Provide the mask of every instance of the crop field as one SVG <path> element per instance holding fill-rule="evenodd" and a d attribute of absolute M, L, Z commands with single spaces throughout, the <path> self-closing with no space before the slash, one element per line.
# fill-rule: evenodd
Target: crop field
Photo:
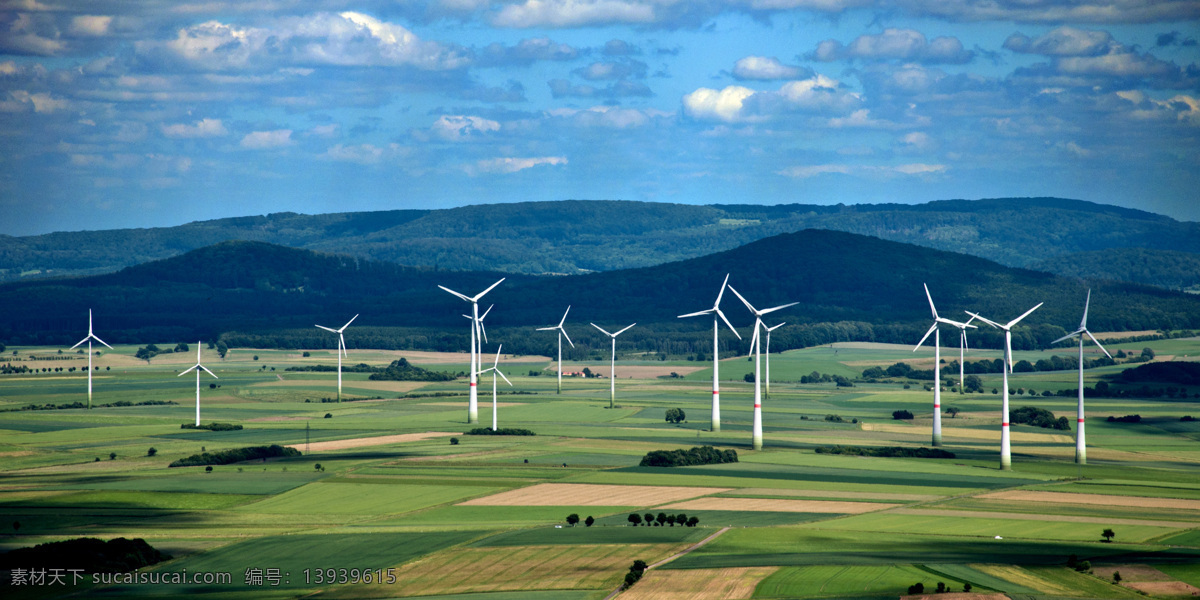
<path fill-rule="evenodd" d="M 467 423 L 467 382 L 373 382 L 363 373 L 346 373 L 342 402 L 336 402 L 336 373 L 285 371 L 290 366 L 330 364 L 333 352 L 234 348 L 224 360 L 204 354 L 220 378 L 200 388 L 202 421 L 242 425 L 231 431 L 181 429 L 195 414 L 195 383 L 176 374 L 194 361 L 194 353 L 134 359 L 135 346 L 119 346 L 96 357 L 94 409 L 54 407 L 86 400 L 85 355 L 28 362 L 77 371 L 0 376 L 0 551 L 83 537 L 140 538 L 174 557 L 142 573 L 229 573 L 227 583 L 16 585 L 12 564 L 0 569 L 0 596 L 7 598 L 386 598 L 413 597 L 466 600 L 601 600 L 619 587 L 634 560 L 661 562 L 617 598 L 664 600 L 823 598 L 899 598 L 918 582 L 929 592 L 941 581 L 956 599 L 1181 597 L 1200 587 L 1200 424 L 1180 418 L 1200 415 L 1200 386 L 1181 397 L 1088 398 L 1088 465 L 1073 462 L 1075 432 L 1014 425 L 1011 472 L 999 469 L 999 375 L 981 375 L 984 393 L 942 392 L 944 406 L 961 410 L 942 419 L 947 459 L 889 458 L 817 453 L 824 446 L 930 448 L 933 395 L 917 380 L 854 381 L 853 387 L 798 381 L 815 371 L 855 379 L 869 366 L 932 365 L 932 353 L 893 345 L 846 343 L 773 354 L 771 394 L 763 397 L 764 450 L 750 449 L 753 386 L 742 379 L 754 366 L 742 357 L 722 361 L 722 431 L 709 431 L 711 363 L 627 359 L 618 364 L 616 408 L 609 408 L 607 379 L 564 378 L 563 394 L 555 394 L 554 363 L 544 356 L 504 357 L 500 366 L 515 385 L 498 398 L 498 426 L 533 430 L 536 436 L 470 436 L 470 428 L 491 426 L 491 386 L 480 387 L 480 423 Z M 1075 371 L 1014 373 L 1012 407 L 1041 407 L 1075 424 L 1075 396 L 1041 395 L 1075 387 Z M 645 453 L 703 445 L 737 451 L 736 463 L 674 467 L 639 467 Z M 455 372 L 468 369 L 466 354 L 352 350 L 351 362 L 382 366 L 403 356 L 420 367 Z M 190 455 L 274 444 L 292 447 L 302 455 L 206 466 L 168 467 Z M 1161 357 L 1200 356 L 1200 338 L 1117 345 L 1135 354 L 1151 346 Z M 1085 371 L 1088 387 L 1121 372 L 1121 365 Z M 18 356 L 58 357 L 57 348 L 20 347 Z M 278 569 L 279 581 L 247 582 L 248 572 Z M 565 367 L 607 373 L 607 361 L 578 361 Z M 686 411 L 680 424 L 664 420 L 670 407 Z M 1091 573 L 1066 566 L 1072 556 L 1091 565 Z M 1017 360 L 1045 358 L 1049 352 L 1017 352 Z M 674 521 L 680 514 L 700 520 L 693 528 Z M 972 351 L 972 359 L 999 357 L 995 351 Z M 341 579 L 341 569 L 359 574 L 358 583 Z M 1140 414 L 1138 424 L 1106 420 Z M 896 410 L 912 411 L 913 419 L 894 420 Z"/>

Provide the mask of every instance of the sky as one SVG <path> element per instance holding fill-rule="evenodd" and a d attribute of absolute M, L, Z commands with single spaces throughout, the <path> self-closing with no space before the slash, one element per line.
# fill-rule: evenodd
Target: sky
<path fill-rule="evenodd" d="M 449 0 L 410 1 L 270 0 L 0 0 L 0 235 L 31 235 L 54 231 L 166 226 L 204 219 L 283 212 L 317 213 L 567 199 L 624 199 L 695 204 L 918 203 L 939 199 L 1056 196 L 1138 208 L 1185 220 L 1200 221 L 1200 3 L 1196 0 Z"/>

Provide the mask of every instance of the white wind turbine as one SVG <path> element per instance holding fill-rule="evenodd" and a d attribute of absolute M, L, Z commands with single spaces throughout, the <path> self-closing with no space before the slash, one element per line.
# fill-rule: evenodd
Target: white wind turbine
<path fill-rule="evenodd" d="M 1079 337 L 1079 355 L 1077 423 L 1077 433 L 1075 463 L 1086 464 L 1085 419 L 1084 406 L 1083 355 L 1084 333 L 1089 338 L 1111 359 L 1111 355 L 1090 332 L 1086 327 L 1088 310 L 1090 303 L 1090 288 L 1085 303 L 1085 308 L 1079 329 L 1054 341 L 1056 343 L 1075 337 Z"/>
<path fill-rule="evenodd" d="M 781 327 L 786 324 L 786 322 L 782 322 L 772 327 L 763 327 L 767 333 L 766 339 L 765 376 L 765 393 L 769 398 L 770 394 L 770 383 L 771 379 L 770 374 L 770 335 L 772 331 Z"/>
<path fill-rule="evenodd" d="M 477 355 L 476 341 L 481 335 L 478 308 L 478 300 L 506 279 L 502 278 L 472 298 L 440 285 L 439 288 L 459 298 L 472 304 L 471 335 L 470 347 L 471 351 L 470 379 L 468 417 L 468 423 L 478 423 L 477 382 L 477 373 L 479 362 Z"/>
<path fill-rule="evenodd" d="M 73 349 L 86 342 L 88 343 L 88 410 L 92 407 L 93 386 L 92 379 L 93 368 L 92 364 L 93 356 L 92 345 L 91 341 L 94 340 L 111 349 L 113 348 L 93 334 L 92 317 L 92 312 L 89 308 L 89 327 L 87 336 L 75 345 L 70 348 Z"/>
<path fill-rule="evenodd" d="M 962 330 L 961 343 L 965 345 L 965 328 L 975 326 L 955 321 L 940 317 L 937 312 L 926 284 L 923 284 L 931 309 L 934 322 L 914 349 L 913 353 L 921 347 L 930 334 L 935 334 L 934 347 L 935 345 L 934 382 L 933 387 L 934 399 L 932 446 L 942 446 L 940 380 L 940 333 L 939 324 L 946 324 L 958 327 Z M 960 371 L 961 369 L 961 359 L 963 345 L 960 345 Z"/>
<path fill-rule="evenodd" d="M 960 367 L 960 394 L 965 394 L 965 370 L 964 366 L 965 354 L 965 349 L 967 349 L 967 341 L 966 328 L 978 328 L 970 324 L 975 318 L 971 317 L 967 322 L 963 323 L 952 322 L 954 325 L 960 329 L 960 359 L 959 363 Z"/>
<path fill-rule="evenodd" d="M 203 370 L 215 378 L 218 378 L 212 371 L 201 365 L 201 346 L 199 341 L 197 344 L 197 363 L 188 369 L 180 373 L 178 376 L 181 376 L 191 371 L 196 370 L 196 415 L 195 426 L 200 427 L 200 371 Z"/>
<path fill-rule="evenodd" d="M 757 450 L 762 450 L 762 419 L 761 406 L 762 394 L 760 364 L 761 355 L 760 346 L 760 336 L 759 332 L 760 326 L 764 326 L 761 317 L 766 314 L 798 304 L 798 302 L 791 303 L 761 310 L 756 309 L 730 285 L 730 289 L 756 317 L 750 351 L 755 357 L 755 388 L 752 438 L 752 449 Z"/>
<path fill-rule="evenodd" d="M 610 364 L 610 408 L 614 408 L 615 404 L 615 341 L 616 337 L 637 324 L 634 323 L 614 333 L 610 333 L 591 322 L 591 325 L 605 334 L 612 338 L 612 356 Z"/>
<path fill-rule="evenodd" d="M 727 286 L 729 275 L 727 274 L 712 308 L 679 316 L 678 318 L 687 318 L 713 313 L 713 377 L 711 423 L 710 432 L 720 432 L 720 426 L 719 365 L 719 345 L 718 340 L 719 324 L 718 319 L 724 322 L 740 341 L 740 335 L 732 326 L 719 307 L 723 294 Z"/>
<path fill-rule="evenodd" d="M 486 329 L 483 324 L 484 320 L 494 306 L 495 305 L 489 305 L 488 309 L 478 318 L 478 324 L 480 331 L 480 335 L 476 342 L 476 352 L 479 357 L 478 362 L 479 362 L 478 366 L 482 368 L 482 347 L 487 342 Z M 471 319 L 471 315 L 462 315 L 464 318 Z"/>
<path fill-rule="evenodd" d="M 338 334 L 338 346 L 337 350 L 338 362 L 338 387 L 337 398 L 339 402 L 342 394 L 342 360 L 343 356 L 347 356 L 343 333 L 344 331 L 359 315 L 356 314 L 353 318 L 340 328 L 335 330 L 331 328 L 319 325 L 314 325 L 318 328 L 334 333 Z"/>
<path fill-rule="evenodd" d="M 493 366 L 480 372 L 480 375 L 489 371 L 493 372 L 493 392 L 492 413 L 493 419 L 492 430 L 497 431 L 497 385 L 496 376 L 497 374 L 502 378 L 512 387 L 511 383 L 503 373 L 498 368 L 498 362 L 502 348 L 502 344 L 498 349 Z"/>
<path fill-rule="evenodd" d="M 573 349 L 573 345 L 563 326 L 571 306 L 568 306 L 560 322 L 557 326 L 536 329 L 539 331 L 547 331 L 558 330 L 558 363 L 557 386 L 557 393 L 561 395 L 562 377 L 562 360 L 561 343 L 564 336 Z"/>
<path fill-rule="evenodd" d="M 1009 409 L 1009 389 L 1008 376 L 1012 369 L 1011 328 L 1042 305 L 1044 303 L 1040 303 L 1015 319 L 1003 325 L 985 318 L 973 312 L 965 311 L 969 315 L 997 328 L 1004 330 L 1005 334 L 1005 364 L 1002 369 L 1003 376 L 1002 401 L 1001 462 L 1001 470 L 1011 470 L 1011 465 Z"/>

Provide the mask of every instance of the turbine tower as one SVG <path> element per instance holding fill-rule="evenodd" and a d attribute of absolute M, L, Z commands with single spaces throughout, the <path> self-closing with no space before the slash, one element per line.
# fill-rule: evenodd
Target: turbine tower
<path fill-rule="evenodd" d="M 765 393 L 769 398 L 770 394 L 770 383 L 771 379 L 770 374 L 770 335 L 772 331 L 786 324 L 786 322 L 782 322 L 772 327 L 763 327 L 767 333 L 766 339 L 765 374 Z"/>
<path fill-rule="evenodd" d="M 1084 403 L 1083 364 L 1083 355 L 1084 333 L 1089 338 L 1111 359 L 1111 355 L 1090 332 L 1086 327 L 1088 310 L 1090 305 L 1090 288 L 1085 303 L 1085 308 L 1079 329 L 1054 341 L 1056 343 L 1075 337 L 1079 337 L 1079 355 L 1077 426 L 1077 432 L 1075 462 L 1082 465 L 1086 463 L 1085 418 Z"/>
<path fill-rule="evenodd" d="M 201 365 L 201 345 L 199 341 L 197 344 L 197 363 L 188 369 L 180 373 L 178 376 L 181 376 L 191 371 L 196 370 L 196 413 L 195 426 L 200 427 L 200 371 L 203 370 L 215 378 L 219 378 L 215 374 L 205 367 Z"/>
<path fill-rule="evenodd" d="M 795 302 L 761 310 L 756 309 L 730 285 L 729 288 L 756 317 L 750 351 L 755 357 L 755 385 L 752 442 L 752 449 L 757 450 L 762 450 L 762 419 L 761 406 L 762 394 L 760 364 L 761 355 L 760 348 L 760 339 L 759 328 L 763 325 L 761 316 L 799 303 Z"/>
<path fill-rule="evenodd" d="M 615 341 L 616 337 L 637 324 L 634 323 L 614 333 L 610 333 L 591 322 L 592 326 L 609 336 L 612 340 L 612 356 L 610 364 L 610 408 L 615 408 Z"/>
<path fill-rule="evenodd" d="M 959 327 L 960 331 L 960 381 L 960 394 L 965 394 L 965 371 L 964 367 L 965 355 L 965 350 L 967 347 L 967 341 L 966 328 L 978 328 L 970 324 L 974 317 L 971 317 L 967 322 L 963 323 L 954 322 L 955 326 Z"/>
<path fill-rule="evenodd" d="M 480 336 L 480 323 L 478 309 L 478 300 L 506 279 L 502 278 L 472 298 L 440 285 L 439 288 L 463 300 L 471 303 L 472 307 L 471 332 L 470 348 L 471 354 L 469 399 L 468 414 L 468 424 L 478 423 L 477 382 L 477 372 L 479 363 L 477 357 L 476 341 Z"/>
<path fill-rule="evenodd" d="M 1011 328 L 1042 305 L 1044 303 L 1040 303 L 1015 319 L 1003 325 L 985 318 L 975 313 L 964 311 L 970 315 L 994 327 L 1004 330 L 1005 334 L 1005 365 L 1002 369 L 1003 377 L 1003 383 L 1001 447 L 1001 470 L 1011 470 L 1011 457 L 1009 411 L 1009 389 L 1008 376 L 1012 369 Z"/>
<path fill-rule="evenodd" d="M 547 331 L 558 330 L 558 362 L 557 385 L 557 393 L 561 395 L 562 379 L 562 362 L 561 343 L 564 336 L 573 349 L 573 345 L 563 326 L 570 309 L 570 304 L 566 310 L 560 322 L 557 326 L 536 329 L 539 331 Z"/>
<path fill-rule="evenodd" d="M 88 343 L 88 400 L 87 407 L 89 410 L 92 406 L 93 387 L 92 378 L 93 369 L 92 362 L 93 358 L 92 343 L 92 339 L 111 349 L 113 348 L 93 334 L 92 312 L 89 308 L 89 327 L 87 336 L 82 340 L 70 348 L 73 349 L 86 342 Z"/>
<path fill-rule="evenodd" d="M 913 353 L 921 347 L 930 334 L 935 334 L 934 344 L 935 348 L 934 381 L 933 389 L 934 399 L 932 446 L 942 446 L 941 409 L 940 382 L 940 333 L 939 324 L 946 324 L 961 328 L 962 332 L 961 342 L 965 344 L 965 330 L 970 324 L 958 322 L 940 317 L 937 312 L 926 284 L 923 283 L 934 321 L 930 328 L 914 349 Z M 962 362 L 960 357 L 960 371 Z M 962 347 L 960 344 L 960 356 Z"/>
<path fill-rule="evenodd" d="M 718 340 L 719 324 L 718 320 L 723 321 L 740 340 L 740 335 L 729 322 L 719 307 L 723 294 L 727 286 L 729 275 L 727 274 L 712 308 L 697 312 L 681 315 L 677 318 L 688 318 L 713 313 L 713 377 L 711 423 L 710 432 L 720 432 L 719 360 L 719 349 Z"/>
<path fill-rule="evenodd" d="M 338 348 L 336 353 L 338 357 L 338 369 L 337 373 L 338 385 L 337 398 L 339 403 L 342 395 L 342 360 L 343 356 L 348 356 L 344 342 L 343 331 L 360 315 L 356 314 L 352 319 L 339 329 L 334 329 L 319 325 L 314 325 L 319 328 L 334 333 L 338 334 Z"/>
<path fill-rule="evenodd" d="M 512 387 L 511 383 L 503 373 L 498 368 L 498 362 L 502 348 L 502 344 L 498 349 L 493 366 L 480 372 L 480 375 L 489 371 L 493 372 L 493 392 L 492 413 L 493 419 L 492 430 L 497 431 L 497 385 L 496 376 L 497 374 L 502 378 Z"/>
<path fill-rule="evenodd" d="M 488 309 L 483 314 L 479 316 L 478 321 L 480 332 L 480 338 L 476 340 L 476 352 L 479 357 L 479 366 L 482 367 L 482 346 L 487 342 L 486 329 L 482 323 L 495 305 L 489 305 Z M 471 319 L 471 315 L 461 315 L 467 319 Z"/>

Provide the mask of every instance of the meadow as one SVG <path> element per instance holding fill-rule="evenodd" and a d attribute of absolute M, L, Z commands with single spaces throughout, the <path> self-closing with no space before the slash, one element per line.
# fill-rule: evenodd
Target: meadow
<path fill-rule="evenodd" d="M 1200 414 L 1200 387 L 1182 397 L 1088 398 L 1088 465 L 1074 463 L 1074 432 L 1013 426 L 1013 470 L 999 470 L 999 375 L 981 375 L 984 393 L 943 392 L 944 437 L 953 459 L 879 458 L 818 454 L 816 448 L 835 445 L 930 447 L 932 395 L 921 381 L 799 383 L 813 371 L 855 379 L 867 368 L 900 362 L 932 367 L 932 350 L 879 344 L 836 344 L 771 355 L 771 392 L 763 398 L 765 449 L 750 448 L 753 363 L 740 356 L 721 362 L 722 431 L 709 431 L 711 363 L 624 356 L 617 364 L 617 407 L 608 409 L 609 379 L 564 378 L 562 395 L 555 394 L 554 362 L 543 356 L 502 357 L 501 366 L 515 387 L 500 386 L 498 425 L 535 430 L 531 437 L 467 436 L 469 428 L 492 425 L 490 380 L 479 386 L 479 424 L 466 423 L 467 382 L 371 382 L 366 373 L 345 373 L 342 402 L 336 399 L 336 372 L 287 371 L 287 367 L 335 363 L 333 352 L 234 348 L 224 359 L 205 349 L 205 364 L 220 377 L 201 381 L 201 421 L 243 425 L 233 432 L 181 429 L 195 414 L 195 380 L 176 375 L 194 362 L 194 352 L 135 359 L 136 346 L 120 346 L 96 356 L 94 409 L 24 409 L 86 402 L 86 356 L 51 348 L 9 347 L 10 364 L 65 369 L 0 377 L 0 551 L 79 537 L 141 538 L 174 558 L 143 570 L 148 573 L 229 573 L 227 582 L 15 584 L 10 564 L 0 572 L 4 598 L 224 598 L 261 597 L 600 600 L 618 588 L 634 559 L 658 564 L 621 596 L 636 599 L 898 598 L 912 585 L 1022 598 L 1132 598 L 1200 595 L 1200 424 L 1179 419 Z M 1037 406 L 1075 422 L 1075 396 L 1040 395 L 1075 388 L 1075 371 L 1014 373 L 1012 407 Z M 216 466 L 169 468 L 168 463 L 193 454 L 269 444 L 291 445 L 303 455 Z M 666 468 L 637 466 L 645 453 L 700 445 L 737 450 L 738 463 Z M 469 368 L 465 353 L 352 351 L 348 364 L 384 365 L 403 356 L 422 368 L 459 373 Z M 1151 346 L 1162 360 L 1196 360 L 1200 338 L 1113 344 L 1134 355 Z M 629 514 L 698 516 L 698 526 L 630 526 Z M 608 373 L 607 361 L 566 363 L 564 370 Z M 1086 371 L 1087 386 L 1120 371 L 1123 365 Z M 668 408 L 684 409 L 688 418 L 677 425 L 664 420 Z M 1031 362 L 1070 349 L 1016 353 Z M 1107 416 L 1141 415 L 1141 423 L 1109 423 Z M 973 350 L 969 358 L 996 358 L 999 353 Z M 1119 586 L 1111 582 L 1114 570 L 1129 575 Z M 912 411 L 911 420 L 892 419 L 896 410 Z M 943 348 L 943 359 L 957 358 L 957 348 Z M 1090 562 L 1091 572 L 1067 566 Z"/>

